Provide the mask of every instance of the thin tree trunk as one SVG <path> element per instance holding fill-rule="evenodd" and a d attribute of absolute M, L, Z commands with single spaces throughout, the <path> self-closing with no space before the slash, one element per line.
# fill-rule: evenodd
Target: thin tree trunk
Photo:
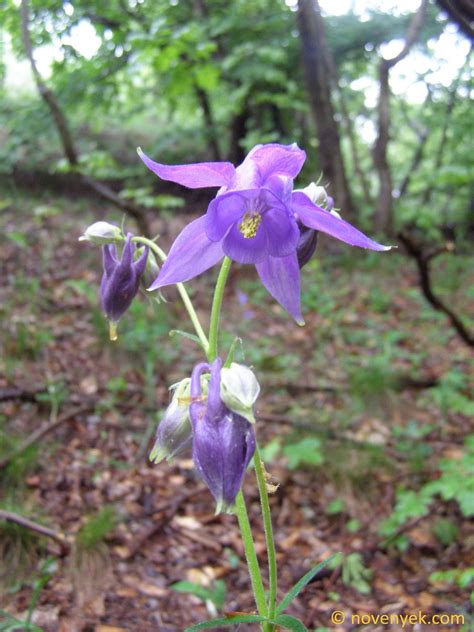
<path fill-rule="evenodd" d="M 58 102 L 54 93 L 47 87 L 38 70 L 35 59 L 29 28 L 29 7 L 28 0 L 21 0 L 20 8 L 22 36 L 25 49 L 39 94 L 48 107 L 59 136 L 66 159 L 73 170 L 80 173 L 79 164 L 79 156 L 69 126 L 67 119 Z M 145 211 L 131 203 L 121 198 L 107 186 L 84 174 L 80 174 L 84 183 L 102 197 L 116 205 L 135 220 L 139 229 L 147 237 L 150 233 Z"/>
<path fill-rule="evenodd" d="M 244 108 L 234 116 L 231 121 L 230 128 L 229 159 L 233 164 L 238 165 L 242 163 L 245 157 L 245 152 L 239 142 L 246 136 L 246 128 L 247 122 L 250 116 L 250 111 L 247 103 L 247 99 L 245 99 L 242 106 Z"/>
<path fill-rule="evenodd" d="M 329 70 L 329 80 L 332 84 L 334 91 L 337 95 L 344 128 L 348 138 L 350 151 L 354 170 L 360 184 L 363 193 L 364 201 L 367 206 L 371 206 L 373 202 L 370 193 L 369 183 L 365 173 L 361 167 L 361 164 L 353 122 L 350 117 L 344 92 L 339 83 L 337 67 L 334 57 L 329 47 L 325 47 L 324 51 L 326 59 L 326 64 Z"/>
<path fill-rule="evenodd" d="M 349 215 L 354 213 L 355 209 L 348 184 L 342 155 L 339 132 L 331 100 L 330 79 L 330 69 L 327 65 L 327 46 L 324 24 L 319 5 L 318 0 L 298 0 L 298 24 L 301 42 L 303 66 L 311 109 L 316 126 L 319 143 L 318 153 L 320 160 L 324 181 L 329 183 L 329 189 L 336 201 L 336 205 Z"/>
<path fill-rule="evenodd" d="M 398 197 L 401 198 L 406 195 L 413 175 L 416 171 L 421 163 L 429 133 L 428 128 L 424 128 L 419 134 L 417 140 L 417 147 L 405 176 L 399 188 L 399 193 Z"/>
<path fill-rule="evenodd" d="M 468 64 L 470 59 L 472 49 L 472 45 L 466 57 L 466 61 L 460 69 L 458 74 L 454 83 L 449 89 L 449 96 L 442 127 L 440 139 L 436 152 L 433 167 L 433 172 L 436 173 L 440 168 L 442 164 L 449 126 L 456 102 L 456 98 L 457 90 L 461 81 L 462 75 Z M 422 204 L 427 206 L 430 202 L 433 194 L 434 188 L 430 183 L 426 188 L 423 195 Z"/>
<path fill-rule="evenodd" d="M 205 90 L 196 85 L 195 88 L 196 94 L 203 112 L 207 135 L 211 150 L 213 160 L 217 161 L 221 161 L 222 157 L 219 145 L 217 132 L 212 113 L 209 98 Z"/>
<path fill-rule="evenodd" d="M 380 89 L 378 107 L 378 136 L 373 151 L 374 160 L 379 180 L 379 188 L 375 220 L 375 227 L 377 231 L 389 234 L 393 234 L 393 204 L 392 191 L 393 187 L 392 176 L 387 154 L 390 137 L 390 91 L 389 78 L 390 70 L 400 61 L 406 57 L 419 35 L 425 17 L 428 0 L 423 0 L 411 21 L 407 33 L 402 51 L 396 56 L 390 59 L 381 59 L 378 72 Z"/>

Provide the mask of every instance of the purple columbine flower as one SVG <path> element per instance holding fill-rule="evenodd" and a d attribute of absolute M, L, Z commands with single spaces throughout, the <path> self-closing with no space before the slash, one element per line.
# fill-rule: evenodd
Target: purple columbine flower
<path fill-rule="evenodd" d="M 213 162 L 171 166 L 154 162 L 139 149 L 138 153 L 148 168 L 161 178 L 191 188 L 220 187 L 216 197 L 211 202 L 205 214 L 187 225 L 174 242 L 168 257 L 150 290 L 191 279 L 214 265 L 225 255 L 238 262 L 255 264 L 259 275 L 265 287 L 299 324 L 303 324 L 300 305 L 300 268 L 298 263 L 297 248 L 300 237 L 298 222 L 309 228 L 326 233 L 351 245 L 374 250 L 390 249 L 372 240 L 350 224 L 317 205 L 303 192 L 293 191 L 293 180 L 302 168 L 306 155 L 296 144 L 288 145 L 268 144 L 255 146 L 237 169 L 230 162 Z"/>
<path fill-rule="evenodd" d="M 216 512 L 230 511 L 241 486 L 245 471 L 255 451 L 255 436 L 252 426 L 247 420 L 224 405 L 220 397 L 221 361 L 218 357 L 212 364 L 203 363 L 197 364 L 192 373 L 190 415 L 193 432 L 193 458 L 196 468 L 209 488 L 217 503 Z M 210 370 L 210 376 L 207 399 L 202 395 L 201 374 Z"/>
<path fill-rule="evenodd" d="M 100 292 L 101 304 L 104 312 L 110 322 L 110 335 L 112 340 L 116 339 L 116 324 L 130 306 L 139 289 L 140 278 L 144 271 L 147 261 L 148 249 L 145 250 L 138 260 L 134 261 L 135 244 L 132 243 L 132 236 L 129 232 L 119 261 L 115 244 L 108 244 L 103 247 L 103 267 L 104 271 L 101 282 Z"/>

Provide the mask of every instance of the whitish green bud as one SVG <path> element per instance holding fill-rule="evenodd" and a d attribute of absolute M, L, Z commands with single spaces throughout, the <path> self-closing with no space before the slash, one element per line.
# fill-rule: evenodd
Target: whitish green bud
<path fill-rule="evenodd" d="M 252 370 L 245 366 L 233 362 L 230 367 L 221 369 L 220 397 L 223 402 L 229 409 L 245 418 L 251 423 L 255 423 L 255 420 L 253 408 L 260 392 L 260 386 Z"/>
<path fill-rule="evenodd" d="M 303 189 L 298 190 L 298 192 L 302 192 L 306 194 L 309 199 L 315 204 L 323 208 L 328 211 L 333 215 L 341 219 L 340 215 L 334 208 L 334 201 L 332 197 L 328 195 L 328 194 L 324 187 L 313 182 Z"/>
<path fill-rule="evenodd" d="M 98 221 L 89 226 L 86 230 L 83 235 L 79 237 L 79 241 L 88 241 L 97 245 L 102 245 L 116 243 L 124 240 L 124 238 L 121 230 L 119 227 L 104 221 Z"/>
<path fill-rule="evenodd" d="M 154 463 L 158 463 L 165 458 L 169 460 L 192 445 L 192 432 L 189 415 L 190 397 L 190 379 L 186 378 L 177 384 L 171 387 L 174 391 L 172 399 L 167 409 L 163 418 L 159 424 L 157 430 L 155 443 L 149 457 Z"/>

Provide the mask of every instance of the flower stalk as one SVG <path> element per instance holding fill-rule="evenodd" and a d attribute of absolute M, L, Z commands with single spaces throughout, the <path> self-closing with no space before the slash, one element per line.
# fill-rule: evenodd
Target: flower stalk
<path fill-rule="evenodd" d="M 266 541 L 269 575 L 268 610 L 268 615 L 270 619 L 274 619 L 276 612 L 277 582 L 277 569 L 276 554 L 271 517 L 271 513 L 265 475 L 264 466 L 260 454 L 257 442 L 253 461 L 255 469 L 260 498 L 264 527 Z M 272 624 L 270 624 L 269 632 L 274 629 Z"/>
<path fill-rule="evenodd" d="M 198 317 L 191 300 L 183 283 L 177 283 L 176 286 L 187 311 L 191 321 L 195 329 L 197 335 L 206 354 L 208 354 L 209 344 L 208 340 L 201 325 Z M 133 237 L 132 241 L 148 246 L 159 258 L 162 262 L 166 261 L 167 257 L 166 253 L 153 241 L 141 236 Z"/>
<path fill-rule="evenodd" d="M 209 339 L 208 358 L 210 362 L 216 359 L 218 352 L 218 341 L 220 314 L 225 288 L 232 262 L 230 258 L 225 256 L 219 274 L 216 285 L 211 312 L 211 316 L 209 334 Z"/>

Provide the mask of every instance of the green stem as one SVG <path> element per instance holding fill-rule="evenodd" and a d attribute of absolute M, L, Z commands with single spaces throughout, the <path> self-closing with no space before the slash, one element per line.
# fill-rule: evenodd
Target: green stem
<path fill-rule="evenodd" d="M 254 462 L 257 481 L 260 497 L 266 542 L 268 559 L 269 575 L 268 612 L 269 619 L 274 619 L 276 612 L 277 584 L 277 567 L 275 546 L 269 501 L 265 477 L 264 467 L 260 455 L 259 448 L 257 443 L 254 458 Z M 273 625 L 269 628 L 273 631 Z"/>
<path fill-rule="evenodd" d="M 217 281 L 212 305 L 210 326 L 209 331 L 209 339 L 208 358 L 209 362 L 213 361 L 217 358 L 218 352 L 218 339 L 220 312 L 224 293 L 225 285 L 230 271 L 232 260 L 226 256 L 223 261 Z"/>
<path fill-rule="evenodd" d="M 268 616 L 268 612 L 263 584 L 257 558 L 250 524 L 242 490 L 240 490 L 236 498 L 235 508 L 235 512 L 237 516 L 240 529 L 245 552 L 246 559 L 256 603 L 259 614 L 263 616 Z"/>
<path fill-rule="evenodd" d="M 176 285 L 195 330 L 197 335 L 206 354 L 209 352 L 209 343 L 185 287 L 182 283 L 177 283 Z M 133 237 L 132 241 L 143 244 L 149 247 L 159 258 L 163 262 L 166 260 L 167 256 L 165 252 L 154 242 L 144 237 Z"/>

